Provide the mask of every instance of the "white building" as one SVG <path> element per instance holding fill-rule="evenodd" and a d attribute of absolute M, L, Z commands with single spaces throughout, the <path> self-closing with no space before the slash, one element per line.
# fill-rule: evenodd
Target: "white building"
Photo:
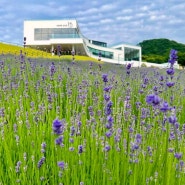
<path fill-rule="evenodd" d="M 71 54 L 71 51 L 75 51 L 75 55 L 87 55 L 93 58 L 98 59 L 100 56 L 102 61 L 114 63 L 125 64 L 128 62 L 132 62 L 136 66 L 140 66 L 141 62 L 141 47 L 126 44 L 122 44 L 116 45 L 112 47 L 107 47 L 107 43 L 93 40 L 87 38 L 83 36 L 78 25 L 78 21 L 74 20 L 44 20 L 24 21 L 24 36 L 25 46 L 30 47 L 35 47 L 35 48 L 52 52 L 52 51 L 59 52 L 59 49 L 61 54 Z"/>

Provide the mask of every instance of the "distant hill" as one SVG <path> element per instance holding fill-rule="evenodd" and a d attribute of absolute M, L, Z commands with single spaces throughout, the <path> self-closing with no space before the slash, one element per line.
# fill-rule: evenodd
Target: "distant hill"
<path fill-rule="evenodd" d="M 164 63 L 168 61 L 170 50 L 173 49 L 177 50 L 179 55 L 179 59 L 181 60 L 183 54 L 184 57 L 185 53 L 185 44 L 179 43 L 175 41 L 166 39 L 164 38 L 159 38 L 161 39 L 157 39 L 145 40 L 142 42 L 138 44 L 138 45 L 142 47 L 142 59 L 145 61 L 156 63 Z M 184 60 L 185 62 L 185 57 Z M 179 62 L 182 63 L 184 62 Z"/>

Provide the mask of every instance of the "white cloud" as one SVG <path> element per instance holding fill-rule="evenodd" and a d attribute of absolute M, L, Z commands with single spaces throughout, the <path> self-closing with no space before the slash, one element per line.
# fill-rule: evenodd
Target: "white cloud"
<path fill-rule="evenodd" d="M 100 8 L 101 11 L 107 11 L 112 10 L 116 8 L 116 4 L 107 4 L 105 5 L 104 5 L 101 7 Z"/>
<path fill-rule="evenodd" d="M 127 21 L 131 20 L 132 18 L 132 16 L 123 16 L 121 17 L 116 17 L 116 20 Z"/>
<path fill-rule="evenodd" d="M 0 7 L 0 38 L 8 42 L 14 41 L 22 42 L 23 32 L 23 21 L 26 19 L 52 19 L 75 18 L 78 20 L 82 33 L 86 36 L 92 38 L 90 39 L 103 40 L 109 44 L 123 41 L 130 43 L 137 43 L 147 38 L 165 37 L 173 38 L 185 43 L 185 37 L 181 34 L 185 32 L 184 16 L 185 18 L 185 4 L 184 0 L 170 0 L 167 2 L 164 0 L 157 0 L 153 1 L 149 0 L 140 1 L 142 0 L 125 1 L 115 0 L 113 4 L 111 0 L 100 0 L 102 1 L 95 0 L 91 1 L 73 0 L 67 1 L 49 0 L 34 0 L 30 1 L 20 0 L 9 0 L 9 3 L 5 0 L 1 0 Z"/>
<path fill-rule="evenodd" d="M 78 15 L 82 15 L 85 16 L 83 15 L 93 14 L 98 12 L 98 9 L 96 8 L 90 8 L 92 9 L 88 9 L 84 11 L 80 11 L 74 14 Z"/>
<path fill-rule="evenodd" d="M 143 6 L 139 9 L 142 11 L 148 11 L 150 8 L 149 7 L 145 5 L 146 6 Z"/>
<path fill-rule="evenodd" d="M 111 19 L 103 19 L 99 21 L 101 22 L 99 23 L 103 24 L 112 23 L 114 21 Z"/>

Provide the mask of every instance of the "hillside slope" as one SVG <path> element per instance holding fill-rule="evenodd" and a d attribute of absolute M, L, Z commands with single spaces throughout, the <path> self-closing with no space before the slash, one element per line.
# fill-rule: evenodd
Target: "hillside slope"
<path fill-rule="evenodd" d="M 34 48 L 24 47 L 26 48 L 17 45 L 13 45 L 5 43 L 1 43 L 0 41 L 0 55 L 4 55 L 8 54 L 13 55 L 20 55 L 20 51 L 22 51 L 24 55 L 25 53 L 27 57 L 36 58 L 44 58 L 55 59 L 66 60 L 71 61 L 72 60 L 72 56 L 70 55 L 63 55 L 59 57 L 57 56 L 59 55 L 53 56 L 52 56 L 50 52 L 46 52 L 41 50 L 33 49 Z M 75 55 L 75 60 L 78 61 L 89 61 L 98 62 L 98 60 L 90 57 L 86 56 Z"/>
<path fill-rule="evenodd" d="M 156 63 L 164 63 L 168 61 L 169 55 L 171 49 L 174 49 L 178 51 L 179 60 L 178 60 L 181 65 L 185 64 L 185 44 L 179 43 L 175 41 L 166 39 L 164 38 L 160 38 L 162 39 L 157 39 L 145 40 L 142 42 L 138 44 L 138 45 L 142 47 L 142 60 L 145 61 Z"/>

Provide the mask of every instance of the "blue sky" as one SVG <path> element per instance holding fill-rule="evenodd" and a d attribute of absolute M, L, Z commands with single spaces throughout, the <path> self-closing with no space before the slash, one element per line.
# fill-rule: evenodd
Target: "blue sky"
<path fill-rule="evenodd" d="M 93 0 L 89 1 L 83 0 L 32 0 L 29 1 L 25 0 L 1 0 L 0 5 L 0 41 L 22 44 L 23 36 L 23 24 L 24 20 L 57 20 L 67 18 L 75 18 L 78 22 L 83 35 L 91 39 L 107 42 L 109 45 L 122 42 L 132 44 L 136 44 L 145 40 L 157 38 L 165 38 L 185 44 L 185 0 L 116 0 L 112 1 L 108 0 Z"/>

